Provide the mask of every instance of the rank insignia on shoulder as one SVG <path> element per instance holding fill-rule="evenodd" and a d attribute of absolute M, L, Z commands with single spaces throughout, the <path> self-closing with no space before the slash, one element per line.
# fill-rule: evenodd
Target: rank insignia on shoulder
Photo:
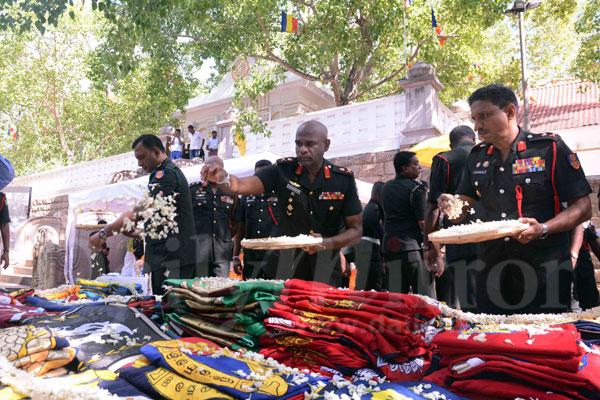
<path fill-rule="evenodd" d="M 300 187 L 301 187 L 299 183 L 298 185 L 298 183 L 294 181 L 290 181 L 290 183 L 294 186 L 299 188 Z"/>
<path fill-rule="evenodd" d="M 580 162 L 576 153 L 573 153 L 568 155 L 569 162 L 571 166 L 575 169 L 579 169 L 580 167 Z"/>
<path fill-rule="evenodd" d="M 319 200 L 343 200 L 344 198 L 344 194 L 340 192 L 322 192 L 319 196 Z"/>
<path fill-rule="evenodd" d="M 156 172 L 155 176 L 157 179 L 161 179 L 164 175 L 164 170 L 160 170 Z"/>

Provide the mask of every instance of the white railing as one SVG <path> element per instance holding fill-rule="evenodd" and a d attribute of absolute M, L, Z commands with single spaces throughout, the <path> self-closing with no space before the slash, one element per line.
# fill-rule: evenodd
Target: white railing
<path fill-rule="evenodd" d="M 268 123 L 271 134 L 270 138 L 254 135 L 247 131 L 246 150 L 247 155 L 268 151 L 288 156 L 295 154 L 294 140 L 297 127 L 302 123 L 308 120 L 317 120 L 327 125 L 331 146 L 327 154 L 329 158 L 372 152 L 384 151 L 397 149 L 415 139 L 406 137 L 401 133 L 405 126 L 405 99 L 403 94 L 365 102 L 318 111 L 295 117 L 276 120 Z M 239 151 L 234 145 L 233 153 L 234 157 L 239 157 Z"/>
<path fill-rule="evenodd" d="M 75 189 L 81 190 L 106 184 L 109 177 L 116 172 L 126 170 L 135 170 L 138 168 L 137 161 L 134 156 L 133 152 L 129 152 L 113 156 L 47 171 L 31 175 L 15 178 L 10 186 L 23 186 L 32 188 L 32 198 L 36 198 L 65 193 Z"/>

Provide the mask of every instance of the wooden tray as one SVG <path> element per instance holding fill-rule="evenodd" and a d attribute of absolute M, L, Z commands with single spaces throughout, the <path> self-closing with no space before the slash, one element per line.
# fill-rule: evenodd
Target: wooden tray
<path fill-rule="evenodd" d="M 518 234 L 529 228 L 529 224 L 522 224 L 491 230 L 485 228 L 485 224 L 492 224 L 490 223 L 483 223 L 474 225 L 479 226 L 479 231 L 457 234 L 450 231 L 453 228 L 444 229 L 431 233 L 428 237 L 430 241 L 442 244 L 458 244 L 473 243 L 487 241 Z"/>
<path fill-rule="evenodd" d="M 241 241 L 241 244 L 244 248 L 256 250 L 271 250 L 282 249 L 299 248 L 321 244 L 324 239 L 303 235 L 295 237 L 274 237 L 258 239 L 245 239 Z"/>
<path fill-rule="evenodd" d="M 98 230 L 98 231 L 107 226 L 106 224 L 102 224 L 98 225 L 99 224 L 91 225 L 80 225 L 76 224 L 75 228 L 77 229 L 91 231 Z"/>

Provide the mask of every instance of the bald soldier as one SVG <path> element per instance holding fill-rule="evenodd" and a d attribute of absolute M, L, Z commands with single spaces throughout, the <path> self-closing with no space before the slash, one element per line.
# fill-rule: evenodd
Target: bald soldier
<path fill-rule="evenodd" d="M 334 165 L 323 157 L 330 145 L 326 126 L 319 122 L 314 120 L 305 122 L 299 126 L 296 133 L 295 146 L 297 157 L 280 159 L 276 164 L 259 170 L 254 176 L 239 178 L 228 174 L 216 158 L 210 157 L 202 170 L 203 181 L 217 182 L 219 188 L 227 193 L 238 195 L 262 194 L 274 191 L 279 199 L 279 224 L 277 228 L 277 236 L 295 236 L 304 234 L 323 237 L 322 244 L 300 249 L 281 250 L 273 252 L 264 271 L 267 278 L 287 279 L 295 278 L 326 283 L 336 286 L 342 285 L 342 274 L 340 258 L 340 248 L 360 242 L 362 232 L 361 204 L 358 198 L 354 176 L 350 170 Z"/>

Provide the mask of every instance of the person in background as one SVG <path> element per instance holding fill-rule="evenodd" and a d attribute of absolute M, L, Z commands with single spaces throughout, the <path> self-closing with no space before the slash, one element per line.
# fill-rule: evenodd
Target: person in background
<path fill-rule="evenodd" d="M 6 199 L 6 195 L 4 192 L 0 192 L 0 235 L 2 239 L 2 255 L 1 257 L 2 269 L 8 268 L 10 261 L 10 221 L 9 211 Z"/>
<path fill-rule="evenodd" d="M 423 231 L 426 206 L 426 185 L 417 179 L 420 173 L 419 161 L 415 153 L 408 151 L 400 151 L 395 155 L 393 163 L 396 173 L 396 178 L 384 184 L 380 195 L 381 203 L 384 213 L 384 238 L 383 251 L 390 292 L 409 293 L 412 289 L 412 293 L 425 295 L 435 298 L 435 293 L 433 287 L 433 276 L 426 267 L 423 261 L 421 246 L 423 242 Z"/>
<path fill-rule="evenodd" d="M 106 243 L 103 243 L 99 251 L 94 253 L 92 256 L 92 266 L 91 279 L 94 280 L 100 276 L 108 274 L 110 271 L 108 255 L 109 255 L 110 248 L 107 247 Z"/>
<path fill-rule="evenodd" d="M 215 182 L 204 183 L 200 182 L 191 185 L 190 190 L 192 194 L 193 216 L 196 229 L 196 253 L 198 257 L 198 268 L 195 275 L 201 277 L 212 276 L 228 278 L 233 255 L 233 239 L 239 231 L 242 210 L 237 196 L 228 194 L 219 188 Z"/>
<path fill-rule="evenodd" d="M 600 305 L 600 296 L 596 282 L 593 262 L 590 253 L 591 251 L 600 261 L 600 240 L 591 219 L 578 226 L 572 231 L 571 258 L 574 268 L 574 297 L 578 302 L 581 309 L 586 310 Z"/>
<path fill-rule="evenodd" d="M 468 156 L 475 143 L 475 132 L 470 127 L 462 125 L 454 128 L 449 135 L 450 146 L 451 150 L 437 154 L 432 161 L 430 180 L 430 190 L 428 194 L 428 204 L 425 219 L 424 244 L 423 248 L 425 262 L 430 271 L 436 274 L 436 291 L 437 299 L 445 302 L 450 306 L 454 308 L 460 307 L 463 311 L 475 312 L 475 271 L 466 267 L 477 260 L 477 244 L 446 245 L 445 262 L 448 266 L 444 268 L 444 261 L 438 244 L 433 243 L 428 240 L 428 234 L 438 229 L 440 213 L 437 204 L 438 197 L 444 193 L 455 193 L 462 178 Z M 476 201 L 476 214 L 468 216 L 467 222 L 482 218 L 482 209 Z M 445 217 L 441 220 L 443 228 L 448 228 L 453 224 Z"/>
<path fill-rule="evenodd" d="M 384 182 L 375 182 L 372 188 L 370 200 L 364 208 L 362 214 L 363 232 L 361 241 L 356 245 L 345 248 L 343 252 L 345 258 L 348 263 L 354 262 L 356 266 L 357 270 L 355 281 L 355 290 L 370 290 L 383 291 L 383 270 L 381 248 L 381 244 L 384 235 L 383 228 L 383 210 L 380 204 L 380 195 Z"/>
<path fill-rule="evenodd" d="M 245 238 L 250 239 L 263 238 L 275 236 L 278 224 L 279 214 L 278 198 L 273 189 L 271 192 L 257 195 L 243 195 L 240 202 L 241 214 L 241 221 L 240 232 L 235 238 L 233 264 L 234 269 L 237 274 L 241 272 L 245 280 L 252 278 L 263 278 L 264 274 L 263 269 L 266 265 L 270 251 L 258 250 L 244 249 L 243 266 L 239 256 L 241 248 L 241 240 Z M 255 165 L 255 175 L 260 170 L 273 164 L 268 160 L 258 160 Z"/>
<path fill-rule="evenodd" d="M 209 157 L 212 156 L 217 156 L 218 154 L 218 149 L 219 141 L 217 137 L 217 131 L 212 131 L 211 136 L 208 140 L 207 148 Z"/>
<path fill-rule="evenodd" d="M 193 160 L 195 158 L 204 158 L 204 153 L 203 148 L 205 143 L 205 139 L 203 138 L 202 134 L 196 131 L 193 125 L 189 125 L 188 128 L 190 144 L 190 160 Z"/>
<path fill-rule="evenodd" d="M 182 158 L 183 144 L 183 142 L 181 138 L 181 130 L 176 128 L 174 136 L 172 140 L 171 149 L 171 160 L 174 160 Z"/>

